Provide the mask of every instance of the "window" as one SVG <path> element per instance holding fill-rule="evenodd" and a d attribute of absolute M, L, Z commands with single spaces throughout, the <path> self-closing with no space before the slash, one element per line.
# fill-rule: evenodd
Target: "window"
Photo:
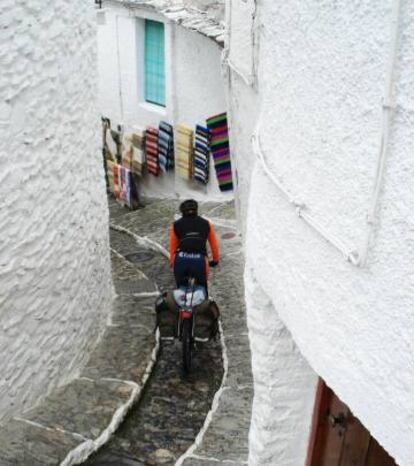
<path fill-rule="evenodd" d="M 160 22 L 149 20 L 145 20 L 145 47 L 144 51 L 145 69 L 144 95 L 147 102 L 159 105 L 165 107 L 165 52 L 164 29 L 164 24 Z"/>

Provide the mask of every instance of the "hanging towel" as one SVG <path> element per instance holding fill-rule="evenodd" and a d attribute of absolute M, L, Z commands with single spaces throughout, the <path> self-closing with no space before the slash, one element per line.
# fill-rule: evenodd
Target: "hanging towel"
<path fill-rule="evenodd" d="M 131 169 L 132 167 L 133 148 L 132 139 L 132 134 L 130 133 L 123 133 L 122 138 L 122 166 L 127 167 L 125 168 Z"/>
<path fill-rule="evenodd" d="M 132 152 L 131 169 L 133 174 L 139 176 L 143 176 L 143 170 L 145 162 L 145 129 L 137 126 L 134 126 L 131 134 Z"/>
<path fill-rule="evenodd" d="M 207 119 L 207 126 L 211 135 L 211 151 L 213 156 L 216 174 L 220 191 L 229 191 L 233 189 L 232 172 L 230 154 L 229 140 L 227 116 L 226 112 Z"/>
<path fill-rule="evenodd" d="M 155 176 L 159 176 L 159 165 L 158 142 L 158 136 L 159 132 L 157 128 L 151 127 L 147 127 L 145 138 L 145 147 L 147 167 L 149 173 Z"/>
<path fill-rule="evenodd" d="M 110 128 L 107 129 L 105 136 L 105 140 L 107 155 L 107 159 L 115 160 L 117 151 L 117 146 L 112 136 L 112 133 Z"/>
<path fill-rule="evenodd" d="M 133 126 L 132 131 L 132 143 L 137 149 L 141 149 L 143 150 L 145 146 L 145 129 L 138 126 Z"/>
<path fill-rule="evenodd" d="M 121 187 L 121 174 L 120 170 L 121 166 L 117 163 L 114 163 L 114 189 L 113 193 L 116 198 L 118 198 L 120 197 Z"/>
<path fill-rule="evenodd" d="M 159 161 L 160 169 L 164 172 L 168 171 L 174 167 L 174 143 L 173 128 L 168 122 L 161 121 L 159 125 L 158 143 Z"/>
<path fill-rule="evenodd" d="M 132 149 L 132 160 L 131 169 L 134 174 L 138 176 L 142 176 L 143 172 L 144 163 L 145 159 L 144 155 L 144 151 L 133 146 Z"/>
<path fill-rule="evenodd" d="M 193 163 L 194 168 L 193 171 L 193 176 L 195 180 L 203 184 L 207 184 L 209 180 L 209 171 L 210 149 L 210 134 L 208 129 L 200 125 L 196 125 L 194 150 Z"/>
<path fill-rule="evenodd" d="M 175 165 L 177 174 L 182 177 L 186 179 L 192 179 L 192 174 L 193 134 L 193 130 L 185 125 L 180 124 L 176 126 L 175 162 Z"/>
<path fill-rule="evenodd" d="M 114 169 L 115 163 L 111 160 L 107 160 L 107 171 L 108 183 L 109 189 L 111 193 L 114 193 L 115 186 L 114 185 Z"/>
<path fill-rule="evenodd" d="M 118 163 L 121 163 L 122 157 L 122 130 L 120 129 L 116 130 L 112 129 L 110 129 L 110 134 L 113 142 L 115 146 L 115 152 L 113 152 L 114 158 Z M 119 124 L 117 128 L 120 128 Z"/>
<path fill-rule="evenodd" d="M 137 192 L 131 170 L 115 162 L 110 162 L 110 168 L 113 174 L 113 193 L 115 197 L 130 208 L 134 207 L 133 203 L 138 200 Z"/>

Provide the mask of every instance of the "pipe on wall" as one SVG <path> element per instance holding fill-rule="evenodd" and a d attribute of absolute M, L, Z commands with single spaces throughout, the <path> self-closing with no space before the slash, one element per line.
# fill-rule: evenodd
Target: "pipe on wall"
<path fill-rule="evenodd" d="M 386 74 L 384 95 L 382 107 L 382 122 L 380 138 L 380 147 L 374 184 L 367 216 L 367 226 L 364 240 L 362 245 L 359 249 L 348 246 L 344 241 L 331 233 L 324 225 L 317 221 L 310 213 L 306 212 L 306 204 L 294 198 L 288 190 L 270 170 L 260 146 L 260 117 L 257 128 L 252 137 L 253 150 L 264 171 L 277 187 L 287 201 L 295 208 L 296 214 L 333 246 L 353 265 L 361 268 L 366 265 L 370 241 L 374 227 L 379 200 L 385 172 L 385 167 L 387 155 L 393 105 L 393 81 L 398 42 L 401 4 L 400 0 L 394 0 L 391 19 L 391 47 Z"/>
<path fill-rule="evenodd" d="M 373 231 L 375 223 L 375 219 L 378 207 L 380 194 L 383 183 L 387 156 L 392 113 L 394 108 L 393 103 L 393 82 L 398 41 L 401 4 L 400 0 L 394 0 L 393 4 L 391 22 L 391 46 L 387 69 L 382 107 L 382 121 L 379 154 L 377 162 L 376 173 L 369 207 L 367 213 L 367 224 L 366 233 L 360 254 L 360 266 L 365 266 L 367 259 L 370 241 Z"/>

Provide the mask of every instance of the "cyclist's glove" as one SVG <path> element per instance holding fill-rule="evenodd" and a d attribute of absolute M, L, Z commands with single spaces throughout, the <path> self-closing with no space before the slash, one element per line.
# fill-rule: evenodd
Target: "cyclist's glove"
<path fill-rule="evenodd" d="M 218 264 L 218 262 L 211 260 L 213 261 L 209 261 L 209 266 L 212 267 L 216 267 Z"/>

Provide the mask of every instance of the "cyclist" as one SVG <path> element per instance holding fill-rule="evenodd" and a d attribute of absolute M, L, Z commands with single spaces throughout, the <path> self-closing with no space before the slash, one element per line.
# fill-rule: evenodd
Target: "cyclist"
<path fill-rule="evenodd" d="M 211 223 L 202 217 L 198 215 L 198 205 L 196 201 L 192 199 L 188 199 L 181 203 L 180 210 L 182 217 L 171 225 L 170 230 L 170 262 L 173 269 L 177 287 L 187 286 L 188 278 L 194 277 L 198 285 L 204 286 L 207 292 L 207 280 L 209 268 L 217 266 L 219 262 L 219 250 L 217 238 L 213 227 Z M 207 246 L 206 245 L 207 241 L 209 242 L 213 258 L 212 262 L 208 260 Z"/>

